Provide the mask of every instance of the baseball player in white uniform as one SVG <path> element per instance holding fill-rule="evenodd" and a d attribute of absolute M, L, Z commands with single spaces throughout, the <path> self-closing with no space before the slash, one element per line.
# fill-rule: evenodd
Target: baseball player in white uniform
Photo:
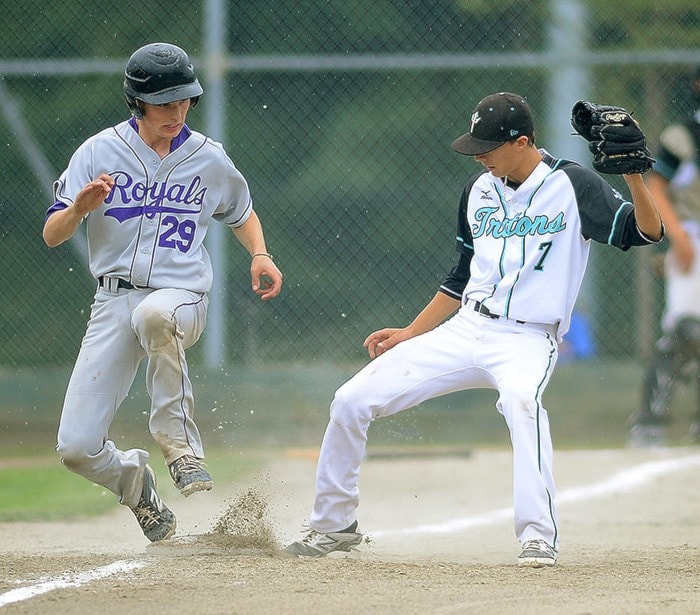
<path fill-rule="evenodd" d="M 43 235 L 50 248 L 68 240 L 86 219 L 90 270 L 98 284 L 87 327 L 67 390 L 58 432 L 57 451 L 66 467 L 113 492 L 133 511 L 146 537 L 153 542 L 170 537 L 176 529 L 176 517 L 158 496 L 147 450 L 120 450 L 109 438 L 110 424 L 133 383 L 139 364 L 147 358 L 146 383 L 151 402 L 149 428 L 163 455 L 175 485 L 185 495 L 212 488 L 212 479 L 203 464 L 204 453 L 200 434 L 193 419 L 194 401 L 185 353 L 199 338 L 205 325 L 213 269 L 203 241 L 212 220 L 228 225 L 251 256 L 252 290 L 265 301 L 281 291 L 282 275 L 268 254 L 260 221 L 253 208 L 248 185 L 220 144 L 189 128 L 185 122 L 188 111 L 203 93 L 188 55 L 181 49 L 168 43 L 153 43 L 134 51 L 125 68 L 124 92 L 132 117 L 91 137 L 80 146 L 54 186 L 55 204 L 48 209 Z"/>
<path fill-rule="evenodd" d="M 458 261 L 429 303 L 407 327 L 381 329 L 368 336 L 364 344 L 373 360 L 335 392 L 317 466 L 315 499 L 305 536 L 285 549 L 294 556 L 320 557 L 334 551 L 346 551 L 361 542 L 356 513 L 359 503 L 358 480 L 370 423 L 440 395 L 470 388 L 490 388 L 498 391 L 496 406 L 509 428 L 513 451 L 515 533 L 521 544 L 518 565 L 538 567 L 555 564 L 559 545 L 559 530 L 554 499 L 553 454 L 547 414 L 541 400 L 557 359 L 557 345 L 567 330 L 572 310 L 583 276 L 592 240 L 622 248 L 659 242 L 664 234 L 660 217 L 640 175 L 624 176 L 633 200 L 629 202 L 594 172 L 569 161 L 555 158 L 535 145 L 533 117 L 526 101 L 519 95 L 503 92 L 481 99 L 472 114 L 469 132 L 452 142 L 453 149 L 478 161 L 486 168 L 469 180 L 460 201 L 457 238 Z"/>
<path fill-rule="evenodd" d="M 661 132 L 654 170 L 647 177 L 648 187 L 661 213 L 671 245 L 666 254 L 664 263 L 665 285 L 665 304 L 662 319 L 662 333 L 643 380 L 641 406 L 633 416 L 629 432 L 630 445 L 644 447 L 666 445 L 666 429 L 673 392 L 678 382 L 693 376 L 697 381 L 697 364 L 700 359 L 700 66 L 692 79 L 692 89 L 696 99 L 696 110 L 688 122 L 669 125 Z M 700 444 L 700 406 L 689 430 L 690 439 Z"/>

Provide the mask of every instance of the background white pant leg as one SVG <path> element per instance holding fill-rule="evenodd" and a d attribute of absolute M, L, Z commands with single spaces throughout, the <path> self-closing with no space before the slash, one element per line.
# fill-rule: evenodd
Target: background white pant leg
<path fill-rule="evenodd" d="M 690 228 L 686 227 L 692 240 L 696 255 L 690 270 L 682 273 L 677 266 L 673 257 L 673 251 L 668 252 L 664 260 L 665 276 L 665 302 L 662 323 L 663 330 L 668 333 L 673 330 L 678 320 L 683 317 L 690 316 L 700 319 L 700 281 L 700 230 L 694 226 Z"/>
<path fill-rule="evenodd" d="M 310 528 L 323 532 L 339 531 L 354 522 L 359 500 L 358 484 L 360 465 L 364 456 L 369 424 L 376 418 L 393 414 L 416 405 L 428 399 L 454 391 L 472 388 L 493 388 L 493 380 L 473 362 L 473 350 L 478 330 L 471 321 L 457 316 L 432 331 L 403 342 L 372 361 L 336 391 L 330 410 L 331 417 L 322 442 L 316 477 L 316 495 L 309 523 Z"/>
<path fill-rule="evenodd" d="M 161 289 L 149 293 L 132 311 L 132 326 L 148 357 L 146 376 L 147 389 L 152 401 L 149 425 L 152 434 L 168 464 L 185 454 L 203 458 L 204 454 L 200 433 L 194 421 L 194 396 L 185 354 L 185 350 L 193 345 L 202 334 L 206 321 L 207 299 L 205 295 L 177 289 Z"/>

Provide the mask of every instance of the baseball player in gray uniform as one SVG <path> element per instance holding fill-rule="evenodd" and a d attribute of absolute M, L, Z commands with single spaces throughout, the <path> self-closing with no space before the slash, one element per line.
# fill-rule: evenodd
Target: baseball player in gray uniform
<path fill-rule="evenodd" d="M 541 399 L 556 363 L 558 343 L 566 332 L 585 269 L 592 240 L 622 248 L 659 242 L 663 234 L 662 222 L 640 174 L 624 176 L 632 197 L 631 203 L 594 172 L 570 161 L 556 158 L 535 146 L 533 117 L 526 101 L 518 95 L 501 91 L 480 101 L 471 116 L 470 131 L 452 142 L 453 149 L 480 162 L 485 168 L 469 180 L 459 204 L 457 239 L 458 260 L 431 301 L 407 327 L 382 329 L 369 335 L 364 344 L 373 360 L 337 390 L 330 409 L 330 419 L 322 442 L 317 469 L 315 499 L 305 535 L 285 548 L 290 555 L 317 557 L 336 551 L 346 551 L 362 541 L 356 516 L 359 500 L 358 477 L 371 421 L 396 413 L 439 395 L 472 388 L 497 389 L 497 408 L 509 428 L 513 451 L 515 533 L 521 545 L 518 565 L 537 567 L 555 564 L 559 545 L 559 530 L 554 499 L 553 454 L 548 418 Z"/>
<path fill-rule="evenodd" d="M 151 402 L 149 428 L 163 455 L 176 487 L 185 495 L 212 488 L 212 479 L 203 464 L 204 453 L 200 434 L 193 419 L 194 399 L 185 353 L 200 337 L 205 325 L 213 269 L 203 241 L 212 220 L 228 225 L 251 256 L 252 289 L 263 301 L 274 297 L 281 291 L 282 275 L 267 252 L 261 224 L 252 206 L 248 185 L 220 144 L 190 129 L 184 120 L 203 92 L 188 56 L 181 48 L 165 43 L 153 43 L 134 51 L 125 68 L 124 92 L 132 117 L 91 137 L 78 148 L 54 186 L 55 202 L 48 211 L 42 236 L 51 248 L 69 239 L 86 219 L 90 269 L 98 284 L 87 327 L 66 393 L 59 427 L 57 451 L 66 467 L 113 492 L 135 515 L 146 537 L 153 542 L 170 537 L 176 529 L 176 517 L 158 495 L 147 450 L 121 450 L 109 438 L 109 429 L 119 407 L 131 388 L 140 362 L 147 358 L 146 383 Z"/>
<path fill-rule="evenodd" d="M 696 99 L 696 108 L 693 116 L 684 123 L 676 123 L 666 127 L 661 133 L 653 171 L 647 177 L 647 184 L 663 218 L 671 246 L 664 259 L 665 289 L 665 304 L 662 319 L 662 333 L 643 379 L 641 406 L 633 415 L 629 432 L 630 445 L 644 447 L 666 445 L 666 429 L 673 392 L 678 382 L 692 377 L 697 380 L 697 367 L 700 354 L 700 66 L 692 79 L 692 89 Z M 689 430 L 690 439 L 700 444 L 700 406 Z"/>

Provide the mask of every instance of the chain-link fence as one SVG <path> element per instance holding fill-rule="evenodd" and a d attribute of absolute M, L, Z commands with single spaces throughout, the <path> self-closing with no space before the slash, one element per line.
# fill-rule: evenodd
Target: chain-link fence
<path fill-rule="evenodd" d="M 248 257 L 230 236 L 213 233 L 211 245 L 216 279 L 207 338 L 192 351 L 194 363 L 350 361 L 363 357 L 361 342 L 372 329 L 406 324 L 432 295 L 455 259 L 456 206 L 464 183 L 478 165 L 448 149 L 452 139 L 466 131 L 471 109 L 482 96 L 498 90 L 516 91 L 528 97 L 536 117 L 538 143 L 556 155 L 575 157 L 588 164 L 587 150 L 569 133 L 568 112 L 579 97 L 632 108 L 652 141 L 668 121 L 684 118 L 692 109 L 689 77 L 700 60 L 700 9 L 694 0 L 667 1 L 661 10 L 653 0 L 632 0 L 623 7 L 600 0 L 553 0 L 549 2 L 409 1 L 280 0 L 276 3 L 232 0 L 170 1 L 143 0 L 126 12 L 121 2 L 30 1 L 5 5 L 0 38 L 0 135 L 4 150 L 0 202 L 0 310 L 1 366 L 71 365 L 82 336 L 95 285 L 87 270 L 81 238 L 50 251 L 40 239 L 45 210 L 51 203 L 51 186 L 77 146 L 90 135 L 127 117 L 122 94 L 122 71 L 129 53 L 147 42 L 166 41 L 180 45 L 192 55 L 205 92 L 202 103 L 187 116 L 189 125 L 220 140 L 249 182 L 270 250 L 286 276 L 283 294 L 269 304 L 256 300 L 249 290 Z M 649 266 L 653 250 L 622 253 L 596 246 L 577 311 L 587 319 L 598 353 L 629 357 L 649 350 L 657 328 L 662 283 Z"/>

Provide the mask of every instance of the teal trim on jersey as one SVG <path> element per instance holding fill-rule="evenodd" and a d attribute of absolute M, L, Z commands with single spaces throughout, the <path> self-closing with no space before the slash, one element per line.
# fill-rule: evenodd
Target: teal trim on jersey
<path fill-rule="evenodd" d="M 624 201 L 620 206 L 616 212 L 614 217 L 614 221 L 611 228 L 611 231 L 608 237 L 607 242 L 608 245 L 615 245 L 612 243 L 615 236 L 619 218 L 622 214 L 626 206 L 634 206 L 630 201 Z"/>
<path fill-rule="evenodd" d="M 546 174 L 540 183 L 533 190 L 527 202 L 524 213 L 528 211 L 536 194 L 543 185 L 554 172 L 558 169 L 562 162 L 562 159 L 554 159 L 555 164 L 551 168 L 550 172 Z M 519 272 L 511 287 L 508 291 L 506 296 L 505 311 L 504 315 L 509 318 L 510 310 L 510 305 L 515 287 L 518 282 L 521 274 Z M 525 261 L 525 237 L 522 237 L 521 246 L 521 264 L 520 269 L 521 271 Z M 499 193 L 499 198 L 501 198 L 502 196 L 497 187 L 497 193 Z M 505 200 L 503 196 L 502 203 Z"/>
<path fill-rule="evenodd" d="M 505 196 L 501 189 L 501 186 L 496 182 L 493 184 L 499 199 L 499 201 L 504 212 L 505 217 L 508 217 L 508 210 L 506 204 Z M 499 261 L 499 272 L 502 279 L 505 274 L 504 265 L 503 267 L 505 256 L 505 249 L 506 241 L 504 237 L 503 247 Z M 507 309 L 504 315 L 508 316 L 507 315 Z"/>
<path fill-rule="evenodd" d="M 465 247 L 473 251 L 474 251 L 474 246 L 469 244 L 464 241 L 464 238 L 457 236 L 456 238 L 458 242 L 462 244 Z"/>

